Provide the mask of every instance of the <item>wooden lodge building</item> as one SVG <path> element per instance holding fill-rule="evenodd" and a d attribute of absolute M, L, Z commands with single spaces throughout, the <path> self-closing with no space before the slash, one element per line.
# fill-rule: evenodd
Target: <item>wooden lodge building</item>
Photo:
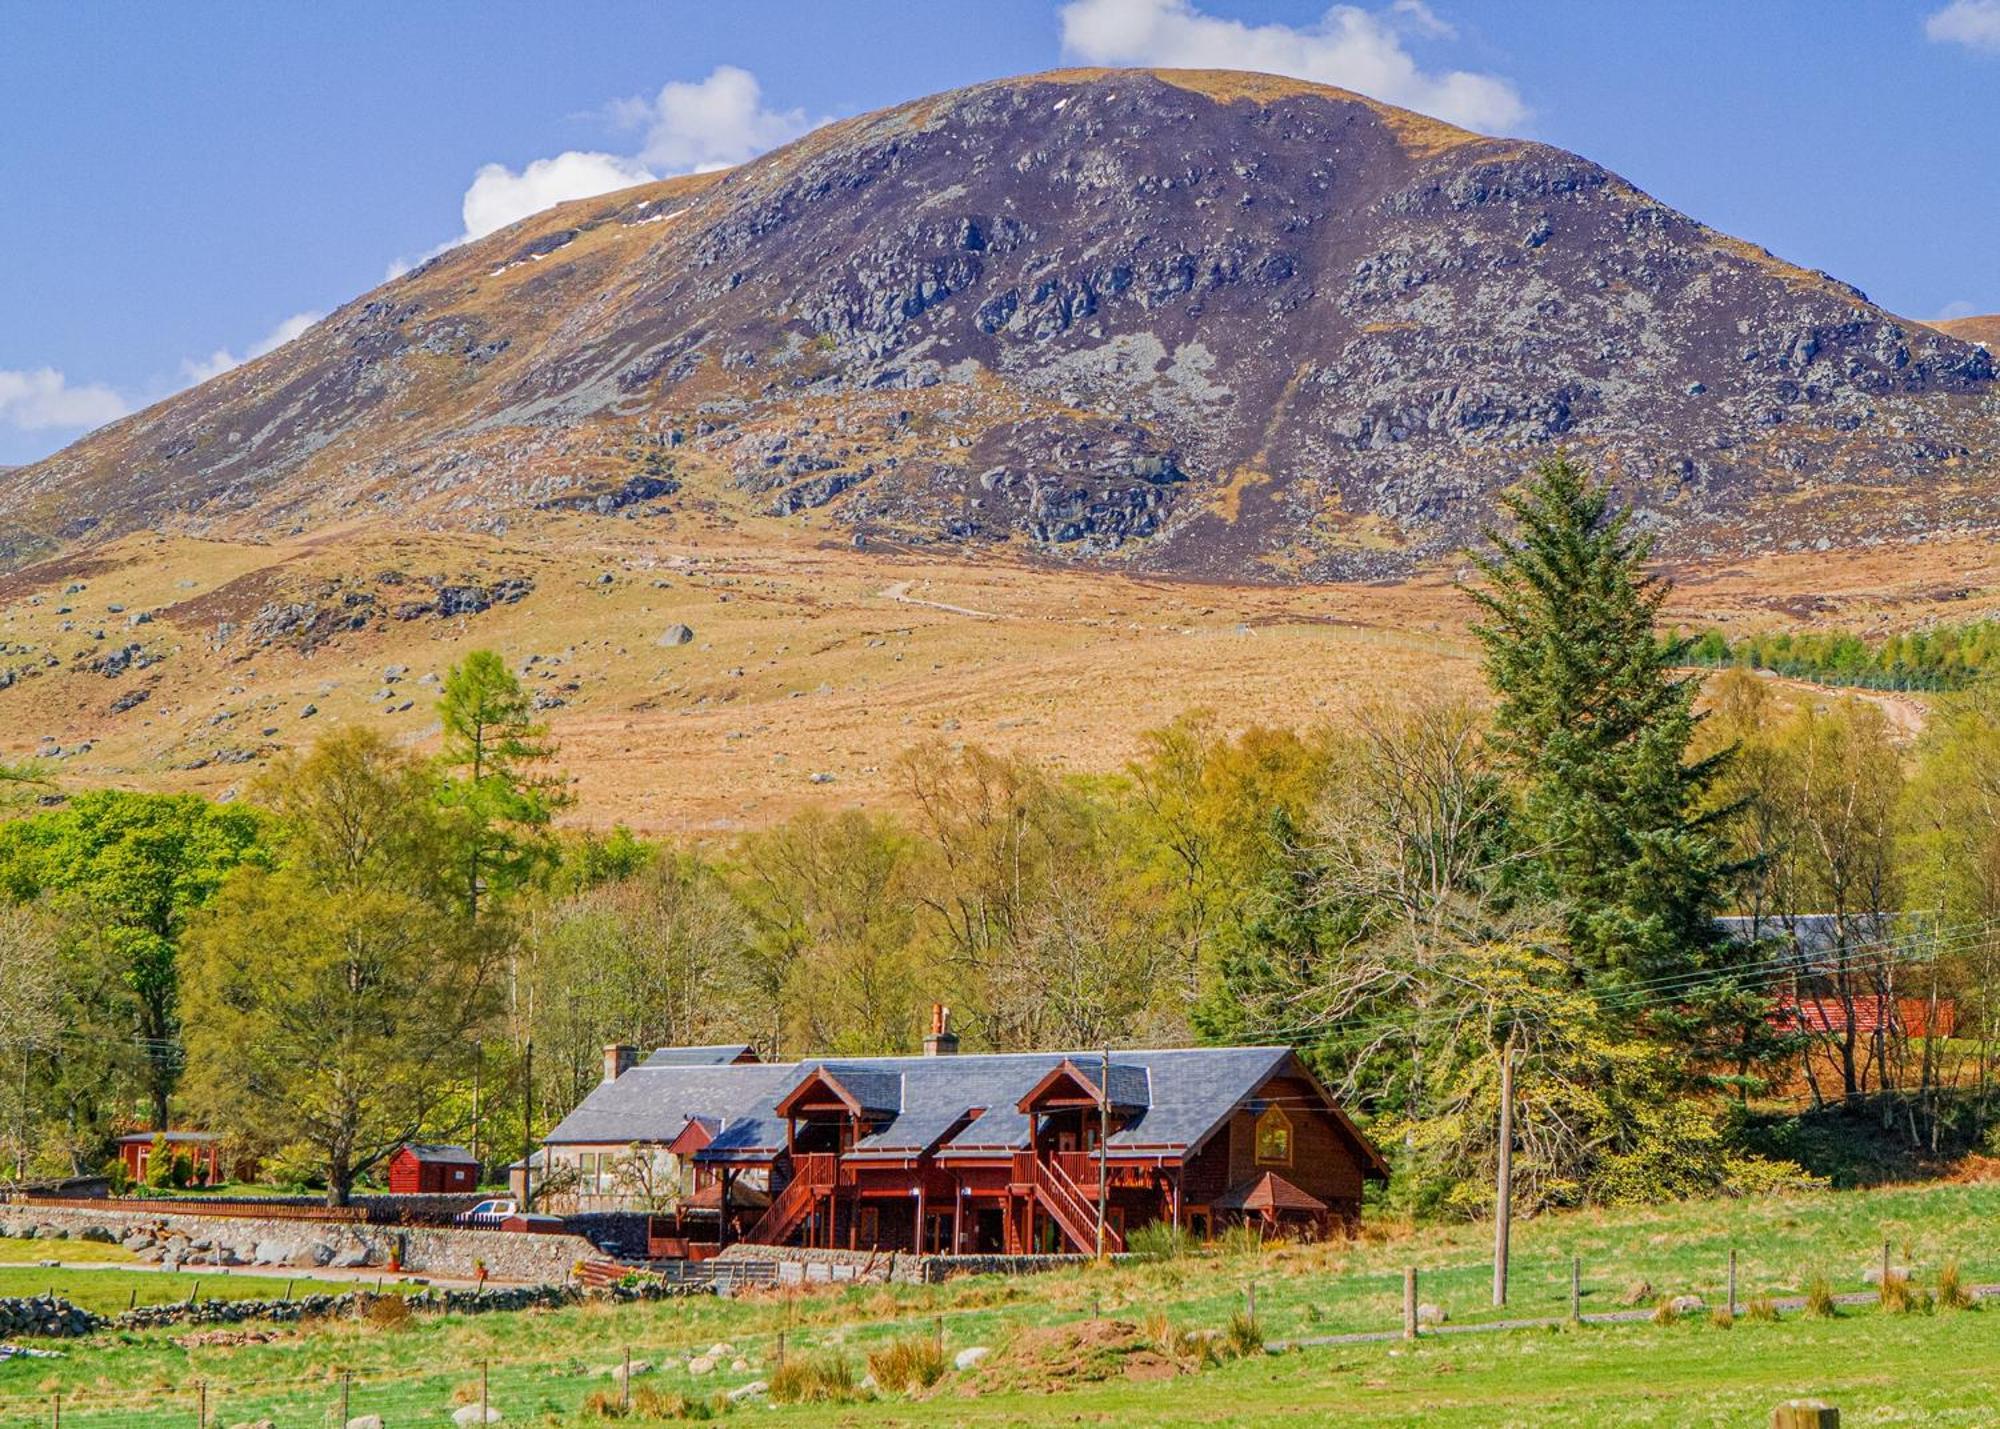
<path fill-rule="evenodd" d="M 607 1048 L 605 1081 L 544 1139 L 545 1175 L 581 1209 L 662 1209 L 661 1183 L 673 1186 L 674 1222 L 656 1231 L 656 1254 L 695 1254 L 732 1242 L 949 1253 L 1090 1252 L 1096 1248 L 1099 1176 L 1105 1180 L 1105 1246 L 1122 1250 L 1127 1230 L 1164 1221 L 1204 1236 L 1238 1222 L 1320 1233 L 1358 1217 L 1364 1181 L 1387 1178 L 1386 1162 L 1291 1051 L 1281 1047 L 1197 1048 L 1111 1052 L 1054 1052 L 959 1055 L 940 1008 L 923 1056 L 815 1059 L 765 1064 L 743 1046 L 662 1049 L 640 1062 L 625 1048 Z"/>

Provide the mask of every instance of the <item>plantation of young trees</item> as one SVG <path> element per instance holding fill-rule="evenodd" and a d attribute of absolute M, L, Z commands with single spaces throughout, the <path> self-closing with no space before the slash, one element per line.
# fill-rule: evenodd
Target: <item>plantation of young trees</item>
<path fill-rule="evenodd" d="M 1417 1215 L 1469 1216 L 1489 1204 L 1502 1059 L 1516 1058 L 1516 1190 L 1527 1207 L 1749 1192 L 1806 1177 L 1782 1131 L 1800 1111 L 1928 1155 L 1968 1147 L 1987 1125 L 2000 1042 L 2000 696 L 1980 683 L 1944 699 L 1913 746 L 1860 698 L 1797 699 L 1739 671 L 1715 679 L 1701 710 L 1687 641 L 1663 633 L 1645 545 L 1586 472 L 1557 457 L 1512 497 L 1468 584 L 1486 689 L 1404 689 L 1313 729 L 1234 728 L 1221 713 L 1193 713 L 1145 737 L 1142 755 L 1113 777 L 1063 778 L 1034 753 L 930 742 L 902 757 L 891 811 L 822 806 L 733 841 L 667 843 L 554 829 L 565 800 L 559 752 L 497 654 L 473 654 L 444 683 L 445 753 L 425 761 L 362 731 L 339 731 L 271 767 L 241 807 L 150 795 L 83 794 L 0 827 L 0 1133 L 9 1161 L 45 1175 L 95 1168 L 121 1122 L 157 1120 L 164 1101 L 340 1199 L 404 1138 L 471 1140 L 503 1162 L 597 1083 L 603 1045 L 749 1041 L 767 1055 L 914 1051 L 931 1002 L 950 1004 L 968 1049 L 1271 1041 L 1298 1046 L 1390 1155 L 1395 1201 Z M 1869 1029 L 1857 1009 L 1916 997 L 1957 1014 L 1951 1037 Z M 1782 935 L 1800 913 L 1836 915 L 1833 953 L 1805 966 Z M 1807 984 L 1846 1024 L 1806 1036 L 1776 1013 Z M 1754 914 L 1768 941 L 1724 937 L 1717 917 Z"/>

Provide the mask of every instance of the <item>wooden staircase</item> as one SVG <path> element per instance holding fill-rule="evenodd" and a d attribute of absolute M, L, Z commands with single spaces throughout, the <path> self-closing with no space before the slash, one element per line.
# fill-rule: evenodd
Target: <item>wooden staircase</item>
<path fill-rule="evenodd" d="M 1095 1254 L 1097 1249 L 1097 1207 L 1094 1197 L 1087 1195 L 1059 1164 L 1030 1152 L 1016 1153 L 1013 1159 L 1013 1181 L 1018 1186 L 1028 1188 L 1039 1206 L 1049 1214 L 1080 1253 Z M 1115 1227 L 1107 1223 L 1104 1230 L 1104 1249 L 1117 1254 L 1125 1249 L 1124 1237 Z"/>
<path fill-rule="evenodd" d="M 834 1186 L 837 1173 L 837 1157 L 830 1152 L 793 1156 L 794 1177 L 773 1200 L 762 1217 L 742 1237 L 746 1243 L 773 1245 L 782 1244 L 811 1211 L 819 1198 Z"/>

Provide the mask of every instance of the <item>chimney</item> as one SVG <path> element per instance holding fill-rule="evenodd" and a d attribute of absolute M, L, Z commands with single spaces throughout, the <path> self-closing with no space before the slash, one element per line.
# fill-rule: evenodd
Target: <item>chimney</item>
<path fill-rule="evenodd" d="M 959 1037 L 949 1029 L 949 1008 L 939 1002 L 932 1005 L 931 1029 L 923 1043 L 924 1056 L 931 1057 L 953 1055 L 959 1050 Z"/>
<path fill-rule="evenodd" d="M 637 1063 L 637 1048 L 628 1044 L 609 1044 L 603 1048 L 604 1060 L 603 1082 L 607 1084 L 616 1080 Z"/>

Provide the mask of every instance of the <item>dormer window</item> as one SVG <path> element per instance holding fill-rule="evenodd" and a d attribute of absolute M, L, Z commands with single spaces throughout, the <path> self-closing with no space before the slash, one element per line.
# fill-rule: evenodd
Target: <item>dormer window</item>
<path fill-rule="evenodd" d="M 1258 1164 L 1291 1166 L 1293 1159 L 1292 1127 L 1289 1119 L 1281 1109 L 1274 1105 L 1267 1108 L 1257 1119 L 1255 1125 L 1255 1159 Z"/>

